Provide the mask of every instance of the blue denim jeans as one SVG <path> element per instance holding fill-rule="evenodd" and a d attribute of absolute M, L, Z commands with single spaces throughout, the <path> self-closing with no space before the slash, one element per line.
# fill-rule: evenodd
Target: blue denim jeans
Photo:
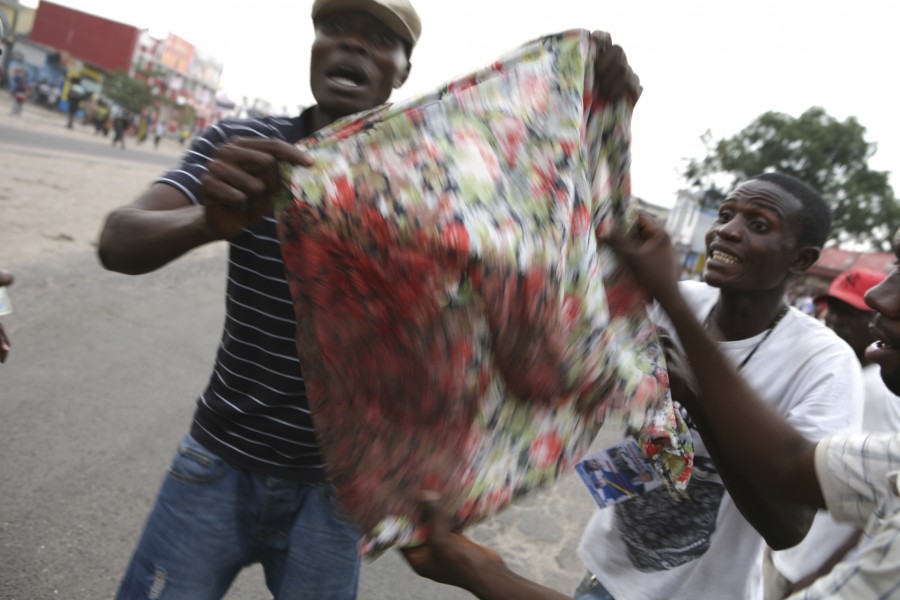
<path fill-rule="evenodd" d="M 341 512 L 330 484 L 304 484 L 253 473 L 232 467 L 187 435 L 180 445 L 116 597 L 120 600 L 217 600 L 223 597 L 240 570 L 257 561 L 263 565 L 267 588 L 277 600 L 353 600 L 356 596 L 360 562 L 357 549 L 360 532 Z"/>
<path fill-rule="evenodd" d="M 577 588 L 573 597 L 576 600 L 615 600 L 614 598 L 599 581 L 589 571 Z"/>

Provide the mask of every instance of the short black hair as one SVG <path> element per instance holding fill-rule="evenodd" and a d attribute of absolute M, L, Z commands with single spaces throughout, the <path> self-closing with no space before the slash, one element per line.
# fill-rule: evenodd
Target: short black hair
<path fill-rule="evenodd" d="M 807 184 L 793 176 L 778 172 L 769 172 L 753 176 L 750 180 L 764 181 L 777 186 L 797 198 L 802 204 L 800 243 L 822 248 L 827 240 L 831 229 L 832 217 L 831 210 L 828 204 L 819 192 Z"/>

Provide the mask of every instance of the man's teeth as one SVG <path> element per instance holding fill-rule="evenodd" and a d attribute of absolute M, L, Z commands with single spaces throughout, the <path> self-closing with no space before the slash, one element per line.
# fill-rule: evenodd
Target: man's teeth
<path fill-rule="evenodd" d="M 738 258 L 720 251 L 713 251 L 711 258 L 716 261 L 722 262 L 729 264 L 737 264 L 741 262 Z"/>
<path fill-rule="evenodd" d="M 358 84 L 354 81 L 348 78 L 340 76 L 334 76 L 330 78 L 335 82 L 341 85 L 353 87 L 358 87 Z"/>

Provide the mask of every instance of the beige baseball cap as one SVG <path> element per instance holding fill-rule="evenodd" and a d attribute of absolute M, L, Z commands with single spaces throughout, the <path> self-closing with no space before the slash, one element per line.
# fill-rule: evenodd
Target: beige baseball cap
<path fill-rule="evenodd" d="M 312 9 L 312 18 L 315 19 L 321 15 L 342 11 L 360 11 L 368 13 L 383 23 L 397 35 L 414 47 L 421 33 L 421 21 L 416 11 L 408 0 L 315 0 Z"/>

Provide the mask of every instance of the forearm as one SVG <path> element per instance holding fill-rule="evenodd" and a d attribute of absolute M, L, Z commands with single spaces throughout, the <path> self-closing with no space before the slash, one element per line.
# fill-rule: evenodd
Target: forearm
<path fill-rule="evenodd" d="M 191 205 L 169 210 L 148 210 L 132 206 L 120 208 L 110 214 L 101 233 L 98 249 L 99 259 L 106 269 L 127 274 L 140 274 L 152 271 L 179 257 L 192 249 L 217 239 L 206 225 L 203 207 Z"/>
<path fill-rule="evenodd" d="M 471 574 L 467 578 L 467 584 L 463 587 L 481 600 L 506 600 L 513 598 L 520 600 L 570 600 L 571 597 L 552 590 L 518 575 L 503 565 L 495 565 L 491 564 Z"/>
<path fill-rule="evenodd" d="M 789 502 L 780 501 L 771 492 L 767 486 L 757 485 L 752 474 L 744 471 L 731 458 L 724 448 L 714 429 L 710 427 L 706 416 L 702 410 L 696 410 L 690 414 L 695 425 L 700 432 L 705 446 L 713 460 L 730 496 L 744 517 L 765 540 L 770 547 L 777 550 L 791 547 L 802 541 L 808 531 L 815 513 L 814 509 Z"/>
<path fill-rule="evenodd" d="M 815 445 L 807 440 L 770 407 L 760 400 L 711 339 L 679 293 L 675 292 L 659 300 L 676 329 L 689 361 L 695 365 L 702 365 L 702 369 L 695 369 L 702 399 L 700 409 L 708 427 L 714 431 L 716 439 L 722 440 L 719 454 L 724 456 L 736 466 L 739 473 L 746 474 L 752 484 L 768 490 L 780 500 L 823 508 L 824 503 L 815 475 L 813 460 Z"/>

